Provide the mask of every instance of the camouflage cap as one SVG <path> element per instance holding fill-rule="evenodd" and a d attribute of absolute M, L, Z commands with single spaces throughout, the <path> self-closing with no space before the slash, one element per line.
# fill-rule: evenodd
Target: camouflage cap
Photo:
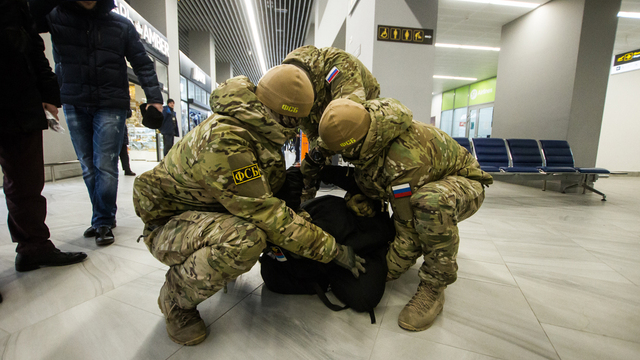
<path fill-rule="evenodd" d="M 351 148 L 367 135 L 371 122 L 370 116 L 367 110 L 360 104 L 348 99 L 338 99 L 330 102 L 326 108 L 320 121 L 318 130 L 320 137 L 328 149 L 332 151 L 341 153 Z"/>
<path fill-rule="evenodd" d="M 308 116 L 314 102 L 314 92 L 313 87 L 306 72 L 295 65 L 284 64 L 272 68 L 262 77 L 257 86 L 255 93 L 259 101 L 275 112 L 281 115 L 293 117 L 304 117 Z"/>

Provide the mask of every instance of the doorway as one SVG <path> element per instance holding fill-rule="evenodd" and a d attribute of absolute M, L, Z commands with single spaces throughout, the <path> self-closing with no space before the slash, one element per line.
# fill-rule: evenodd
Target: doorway
<path fill-rule="evenodd" d="M 467 115 L 469 120 L 467 124 L 466 134 L 469 139 L 476 138 L 486 138 L 491 136 L 493 115 L 493 103 L 471 106 L 469 106 Z"/>

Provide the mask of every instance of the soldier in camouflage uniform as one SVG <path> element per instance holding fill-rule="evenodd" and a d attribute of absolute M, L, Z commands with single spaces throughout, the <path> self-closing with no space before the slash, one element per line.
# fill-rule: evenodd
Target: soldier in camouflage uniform
<path fill-rule="evenodd" d="M 206 327 L 195 307 L 224 287 L 227 282 L 248 271 L 255 264 L 268 241 L 299 255 L 323 262 L 335 261 L 339 265 L 348 268 L 357 276 L 362 267 L 352 249 L 338 244 L 332 236 L 300 217 L 281 200 L 272 196 L 285 182 L 285 162 L 280 150 L 284 142 L 293 136 L 300 116 L 307 116 L 313 102 L 313 90 L 305 73 L 293 65 L 280 65 L 266 73 L 256 88 L 247 77 L 240 76 L 227 80 L 211 94 L 211 106 L 214 114 L 193 130 L 174 146 L 158 166 L 138 177 L 134 183 L 134 204 L 136 213 L 145 223 L 144 242 L 155 257 L 170 268 L 159 296 L 158 303 L 166 319 L 167 332 L 172 340 L 182 345 L 192 345 L 202 342 L 206 336 Z"/>
<path fill-rule="evenodd" d="M 310 45 L 298 48 L 288 54 L 283 63 L 295 65 L 303 69 L 308 75 L 314 87 L 315 99 L 309 115 L 301 119 L 300 127 L 310 141 L 310 153 L 301 163 L 301 171 L 304 177 L 303 201 L 315 197 L 317 183 L 319 183 L 319 176 L 320 168 L 325 162 L 327 158 L 335 153 L 323 146 L 318 136 L 318 125 L 326 107 L 332 100 L 344 98 L 361 103 L 379 97 L 380 87 L 376 79 L 366 67 L 354 56 L 340 49 L 329 47 L 319 49 Z"/>
<path fill-rule="evenodd" d="M 355 174 L 357 184 L 368 197 L 380 200 L 383 208 L 387 209 L 386 200 L 391 203 L 397 233 L 387 255 L 388 275 L 386 280 L 394 280 L 410 268 L 420 255 L 424 255 L 424 262 L 419 270 L 420 284 L 416 293 L 399 315 L 398 323 L 400 327 L 413 331 L 420 331 L 428 328 L 443 309 L 445 287 L 455 281 L 457 269 L 456 258 L 459 240 L 457 223 L 473 215 L 483 203 L 485 186 L 493 182 L 492 177 L 481 170 L 479 164 L 471 154 L 443 131 L 429 125 L 413 121 L 411 111 L 395 99 L 383 98 L 366 102 L 362 105 L 348 100 L 335 100 L 325 110 L 319 126 L 319 135 L 329 149 L 339 153 L 356 167 Z"/>

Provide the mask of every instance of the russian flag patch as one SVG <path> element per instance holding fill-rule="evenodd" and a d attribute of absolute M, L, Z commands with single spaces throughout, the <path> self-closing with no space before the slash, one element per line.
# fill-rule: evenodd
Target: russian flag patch
<path fill-rule="evenodd" d="M 329 83 L 333 82 L 332 81 L 337 75 L 340 72 L 337 67 L 334 66 L 331 70 L 326 77 L 326 81 Z"/>
<path fill-rule="evenodd" d="M 411 188 L 409 183 L 404 183 L 406 184 L 397 185 L 392 187 L 392 191 L 395 199 L 400 198 L 412 195 Z"/>

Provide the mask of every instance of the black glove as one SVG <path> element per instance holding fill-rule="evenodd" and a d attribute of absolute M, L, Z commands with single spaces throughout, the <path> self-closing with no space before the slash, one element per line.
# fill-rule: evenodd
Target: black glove
<path fill-rule="evenodd" d="M 352 272 L 355 278 L 359 278 L 359 273 L 365 273 L 366 271 L 363 265 L 366 261 L 364 259 L 356 255 L 354 251 L 351 247 L 344 245 L 338 243 L 339 252 L 337 256 L 332 260 L 338 265 Z"/>

